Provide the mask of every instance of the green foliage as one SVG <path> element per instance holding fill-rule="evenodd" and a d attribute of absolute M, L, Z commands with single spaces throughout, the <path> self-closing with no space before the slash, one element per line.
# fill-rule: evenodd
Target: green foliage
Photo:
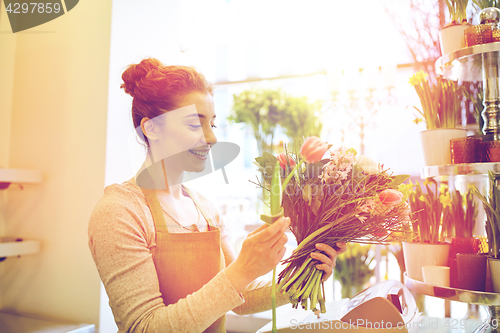
<path fill-rule="evenodd" d="M 496 183 L 496 178 L 494 173 L 489 170 L 490 188 L 489 195 L 486 197 L 482 195 L 476 187 L 472 191 L 480 200 L 483 204 L 486 214 L 486 230 L 488 242 L 489 254 L 495 258 L 500 258 L 500 191 Z"/>
<path fill-rule="evenodd" d="M 467 21 L 467 11 L 466 11 L 469 0 L 444 0 L 448 8 L 449 13 L 451 17 L 451 22 L 454 23 L 462 23 L 463 21 Z M 473 0 L 473 3 L 478 2 L 478 1 L 477 1 Z M 484 1 L 479 1 L 480 2 L 486 2 Z"/>
<path fill-rule="evenodd" d="M 336 264 L 334 271 L 334 279 L 340 282 L 342 298 L 352 298 L 357 292 L 362 291 L 364 286 L 374 274 L 374 267 L 371 267 L 374 259 L 374 255 L 371 245 L 363 245 L 356 243 L 352 243 L 348 245 L 346 252 L 337 257 Z"/>
<path fill-rule="evenodd" d="M 444 194 L 441 195 L 441 201 L 444 207 L 443 212 L 443 227 L 448 227 L 447 234 L 448 237 L 472 237 L 476 219 L 478 214 L 477 206 L 472 191 L 470 190 L 463 196 L 458 190 L 450 191 L 446 189 Z"/>
<path fill-rule="evenodd" d="M 441 228 L 442 222 L 442 214 L 443 208 L 438 191 L 437 183 L 433 178 L 429 178 L 424 181 L 426 192 L 423 191 L 421 185 L 417 182 L 409 196 L 409 201 L 412 213 L 411 216 L 411 224 L 414 237 L 419 237 L 419 242 L 431 243 L 435 244 L 445 241 L 447 227 Z M 434 184 L 434 190 L 433 192 L 428 184 Z"/>
<path fill-rule="evenodd" d="M 430 83 L 427 76 L 429 75 L 420 70 L 410 78 L 410 83 L 415 89 L 421 102 L 422 110 L 416 107 L 415 108 L 421 115 L 425 121 L 427 129 L 446 128 L 456 128 L 461 115 L 461 102 L 464 95 L 464 88 L 458 85 L 458 82 L 441 77 L 437 77 L 435 84 Z"/>
<path fill-rule="evenodd" d="M 319 136 L 322 126 L 317 113 L 321 109 L 322 103 L 318 102 L 310 103 L 306 97 L 297 97 L 286 93 L 281 89 L 269 89 L 253 88 L 244 91 L 237 95 L 233 95 L 233 114 L 227 119 L 231 122 L 248 124 L 253 130 L 254 134 L 258 144 L 259 156 L 266 152 L 273 152 L 272 146 L 275 133 L 278 126 L 282 128 L 284 133 L 288 136 L 292 147 L 296 146 L 304 137 L 313 136 Z"/>

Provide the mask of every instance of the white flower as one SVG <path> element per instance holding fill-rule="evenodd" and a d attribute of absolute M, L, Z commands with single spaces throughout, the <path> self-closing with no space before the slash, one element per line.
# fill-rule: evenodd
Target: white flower
<path fill-rule="evenodd" d="M 378 173 L 380 172 L 378 163 L 372 159 L 364 155 L 358 155 L 356 161 L 356 165 L 361 168 L 363 172 L 369 175 L 373 175 Z"/>

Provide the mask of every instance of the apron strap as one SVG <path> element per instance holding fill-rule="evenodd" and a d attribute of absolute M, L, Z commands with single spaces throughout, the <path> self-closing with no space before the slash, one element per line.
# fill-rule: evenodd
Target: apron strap
<path fill-rule="evenodd" d="M 198 201 L 192 193 L 187 187 L 183 186 L 182 185 L 183 188 L 189 196 L 193 201 L 196 207 L 198 208 L 205 219 L 206 220 L 209 227 L 215 227 L 212 222 L 212 220 L 207 212 L 203 207 L 204 206 L 200 205 Z"/>
<path fill-rule="evenodd" d="M 141 188 L 146 198 L 146 200 L 152 214 L 153 219 L 155 226 L 156 231 L 162 231 L 168 233 L 168 229 L 166 223 L 163 212 L 156 194 L 154 189 L 149 189 Z"/>

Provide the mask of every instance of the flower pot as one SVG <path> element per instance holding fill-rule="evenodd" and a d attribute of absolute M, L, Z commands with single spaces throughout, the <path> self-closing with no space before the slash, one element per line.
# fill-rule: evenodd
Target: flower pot
<path fill-rule="evenodd" d="M 451 24 L 447 25 L 440 31 L 439 35 L 441 51 L 443 55 L 456 51 L 465 47 L 466 46 L 465 35 L 465 30 L 472 25 L 466 23 L 461 24 Z"/>
<path fill-rule="evenodd" d="M 480 291 L 485 291 L 487 260 L 487 255 L 481 254 L 459 253 L 457 257 L 458 288 L 467 290 Z"/>
<path fill-rule="evenodd" d="M 423 266 L 422 269 L 423 278 L 425 283 L 436 286 L 446 287 L 450 287 L 450 267 L 446 266 Z"/>
<path fill-rule="evenodd" d="M 473 237 L 452 237 L 451 241 L 450 258 L 454 259 L 457 253 L 467 253 L 474 254 L 478 253 L 480 239 Z"/>
<path fill-rule="evenodd" d="M 448 260 L 450 248 L 450 244 L 437 244 L 419 243 L 403 242 L 403 251 L 407 274 L 410 278 L 418 280 L 423 282 L 422 267 L 425 266 L 448 266 Z"/>
<path fill-rule="evenodd" d="M 480 137 L 469 136 L 467 137 L 459 138 L 450 140 L 451 158 L 451 164 L 470 163 L 476 163 L 481 162 L 480 145 L 482 141 Z"/>
<path fill-rule="evenodd" d="M 421 134 L 422 145 L 424 154 L 425 162 L 426 166 L 451 164 L 450 140 L 458 138 L 462 138 L 467 136 L 467 129 L 451 128 L 443 128 L 441 129 L 435 129 L 422 131 Z"/>
<path fill-rule="evenodd" d="M 500 291 L 500 259 L 489 257 L 488 260 L 490 271 L 492 283 L 492 287 L 493 291 L 499 293 Z"/>

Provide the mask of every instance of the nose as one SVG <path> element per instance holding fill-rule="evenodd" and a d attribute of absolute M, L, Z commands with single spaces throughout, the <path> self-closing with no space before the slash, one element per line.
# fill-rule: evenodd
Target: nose
<path fill-rule="evenodd" d="M 217 143 L 217 139 L 212 127 L 210 125 L 205 128 L 204 131 L 204 135 L 203 140 L 205 144 L 212 146 Z"/>

